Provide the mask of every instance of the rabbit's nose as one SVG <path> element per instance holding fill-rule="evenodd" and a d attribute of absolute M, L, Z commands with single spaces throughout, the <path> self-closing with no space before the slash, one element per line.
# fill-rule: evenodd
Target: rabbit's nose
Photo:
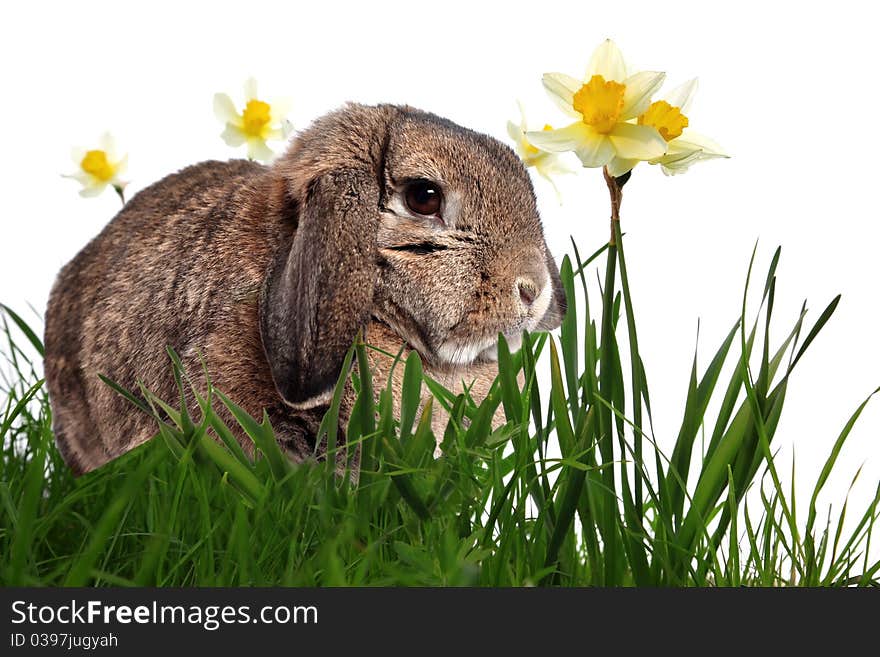
<path fill-rule="evenodd" d="M 528 309 L 531 307 L 538 295 L 538 289 L 534 282 L 528 279 L 520 278 L 517 281 L 517 287 L 520 299 L 523 305 Z"/>

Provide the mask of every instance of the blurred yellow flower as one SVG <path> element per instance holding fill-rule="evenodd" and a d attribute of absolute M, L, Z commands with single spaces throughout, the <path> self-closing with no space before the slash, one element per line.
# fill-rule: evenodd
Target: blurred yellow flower
<path fill-rule="evenodd" d="M 559 191 L 552 177 L 554 175 L 572 173 L 572 170 L 559 161 L 560 157 L 558 154 L 540 150 L 529 141 L 526 135 L 527 131 L 527 122 L 522 105 L 518 103 L 520 112 L 520 121 L 518 125 L 511 121 L 507 123 L 508 134 L 515 144 L 515 150 L 526 167 L 534 167 L 536 171 L 552 185 L 559 198 Z M 552 130 L 551 125 L 544 125 L 543 132 Z"/>
<path fill-rule="evenodd" d="M 257 84 L 255 78 L 249 78 L 244 85 L 245 106 L 240 115 L 229 95 L 221 93 L 215 94 L 213 102 L 215 116 L 226 125 L 221 137 L 230 147 L 238 147 L 247 143 L 248 158 L 265 162 L 273 159 L 274 153 L 267 145 L 267 140 L 285 140 L 293 128 L 285 118 L 289 110 L 289 102 L 283 99 L 270 103 L 259 99 L 257 93 Z"/>
<path fill-rule="evenodd" d="M 529 132 L 525 135 L 533 145 L 543 150 L 553 152 L 574 151 L 585 167 L 602 167 L 616 158 L 636 161 L 656 159 L 667 151 L 667 142 L 654 126 L 631 122 L 648 109 L 652 96 L 666 78 L 664 73 L 648 71 L 628 74 L 621 52 L 612 41 L 606 40 L 594 52 L 582 81 L 561 73 L 548 73 L 543 76 L 543 83 L 550 96 L 566 114 L 578 120 L 574 123 L 558 130 Z"/>
<path fill-rule="evenodd" d="M 77 168 L 75 172 L 64 176 L 78 181 L 82 186 L 79 194 L 84 197 L 94 197 L 103 192 L 108 186 L 113 188 L 124 202 L 123 190 L 126 184 L 120 178 L 127 166 L 127 155 L 118 157 L 115 141 L 109 133 L 104 133 L 98 141 L 98 147 L 93 149 L 74 148 L 71 153 L 72 159 Z"/>
<path fill-rule="evenodd" d="M 654 126 L 668 143 L 667 152 L 663 156 L 650 160 L 649 164 L 660 164 L 665 175 L 673 175 L 685 172 L 694 163 L 705 160 L 728 157 L 717 143 L 706 137 L 689 129 L 690 121 L 688 117 L 692 100 L 697 88 L 697 79 L 695 78 L 672 90 L 664 99 L 652 103 L 645 112 L 638 117 L 638 124 Z M 622 167 L 628 170 L 636 165 L 623 162 Z M 609 167 L 609 172 L 613 175 L 620 175 L 613 172 L 612 165 L 621 168 L 614 162 Z"/>

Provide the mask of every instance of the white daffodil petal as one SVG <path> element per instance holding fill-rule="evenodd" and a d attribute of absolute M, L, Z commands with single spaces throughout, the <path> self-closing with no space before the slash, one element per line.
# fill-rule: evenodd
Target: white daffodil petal
<path fill-rule="evenodd" d="M 544 169 L 535 167 L 541 177 L 545 179 L 552 187 L 560 205 L 562 204 L 562 197 L 560 191 L 557 186 L 555 182 L 548 171 Z"/>
<path fill-rule="evenodd" d="M 648 126 L 625 123 L 619 123 L 612 130 L 608 137 L 613 146 L 617 156 L 625 159 L 650 160 L 662 156 L 667 151 L 667 143 L 655 128 Z"/>
<path fill-rule="evenodd" d="M 608 163 L 614 155 L 614 149 L 608 137 L 592 131 L 588 131 L 589 137 L 579 146 L 575 152 L 578 157 L 581 161 L 584 167 L 601 167 Z"/>
<path fill-rule="evenodd" d="M 518 126 L 511 121 L 507 121 L 507 131 L 508 135 L 513 142 L 519 147 L 520 146 L 520 142 L 523 137 L 523 130 Z"/>
<path fill-rule="evenodd" d="M 651 163 L 654 164 L 660 164 L 665 168 L 683 172 L 691 165 L 701 160 L 701 151 L 685 151 L 666 155 Z"/>
<path fill-rule="evenodd" d="M 86 155 L 87 151 L 85 148 L 77 147 L 71 148 L 71 159 L 76 166 L 79 167 Z"/>
<path fill-rule="evenodd" d="M 577 150 L 594 134 L 583 122 L 579 121 L 566 127 L 554 130 L 538 131 L 530 131 L 525 134 L 525 138 L 533 145 L 540 149 L 552 152 L 560 152 Z"/>
<path fill-rule="evenodd" d="M 575 78 L 559 73 L 546 73 L 542 78 L 542 82 L 550 97 L 564 113 L 574 118 L 580 118 L 582 115 L 573 108 L 573 95 L 583 86 Z"/>
<path fill-rule="evenodd" d="M 264 162 L 268 162 L 274 157 L 274 153 L 266 144 L 262 139 L 253 138 L 248 140 L 248 157 L 253 160 Z"/>
<path fill-rule="evenodd" d="M 128 164 L 128 155 L 126 154 L 113 165 L 115 172 L 114 179 L 126 171 Z"/>
<path fill-rule="evenodd" d="M 244 82 L 243 88 L 246 102 L 258 98 L 257 93 L 257 82 L 255 78 L 251 77 Z"/>
<path fill-rule="evenodd" d="M 587 81 L 594 75 L 600 75 L 607 81 L 612 81 L 623 82 L 627 77 L 626 66 L 621 52 L 614 42 L 607 38 L 593 53 L 587 68 L 586 74 L 584 79 Z"/>
<path fill-rule="evenodd" d="M 227 123 L 225 130 L 220 135 L 226 144 L 234 148 L 243 145 L 247 138 L 246 136 L 239 127 L 231 123 Z"/>
<path fill-rule="evenodd" d="M 695 163 L 708 160 L 728 157 L 716 143 L 707 137 L 691 131 L 685 131 L 681 137 L 673 140 L 669 144 L 669 149 L 666 155 L 654 162 L 660 164 L 665 175 L 674 175 L 684 173 Z"/>
<path fill-rule="evenodd" d="M 691 166 L 705 159 L 713 159 L 710 157 L 703 157 L 703 153 L 699 151 L 693 151 L 688 153 L 661 157 L 657 163 L 661 165 L 662 172 L 668 176 L 682 174 L 687 172 Z"/>
<path fill-rule="evenodd" d="M 615 157 L 605 165 L 610 176 L 614 177 L 618 177 L 633 169 L 638 164 L 639 160 Z"/>
<path fill-rule="evenodd" d="M 673 107 L 678 107 L 683 114 L 688 114 L 693 98 L 698 86 L 698 79 L 694 78 L 679 86 L 665 96 L 665 100 Z"/>
<path fill-rule="evenodd" d="M 524 107 L 521 101 L 517 100 L 517 104 L 520 116 L 520 128 L 523 133 L 527 130 L 527 122 Z"/>
<path fill-rule="evenodd" d="M 702 151 L 691 151 L 689 152 L 679 153 L 672 155 L 667 155 L 660 158 L 658 162 L 666 175 L 674 175 L 686 172 L 693 165 L 699 162 L 726 157 L 712 154 L 708 154 Z"/>
<path fill-rule="evenodd" d="M 267 129 L 264 133 L 264 139 L 267 140 L 276 140 L 276 141 L 285 139 L 284 130 L 280 127 Z"/>
<path fill-rule="evenodd" d="M 71 179 L 75 180 L 79 183 L 84 186 L 90 186 L 93 182 L 93 177 L 81 170 L 76 172 L 71 174 L 62 174 L 62 177 Z"/>
<path fill-rule="evenodd" d="M 548 154 L 548 160 L 546 164 L 544 164 L 543 168 L 553 175 L 568 175 L 575 174 L 577 171 L 566 163 L 562 161 L 560 156 L 557 154 Z"/>
<path fill-rule="evenodd" d="M 286 119 L 281 120 L 281 126 L 282 136 L 284 140 L 287 140 L 293 133 L 295 129 L 292 123 Z"/>
<path fill-rule="evenodd" d="M 552 161 L 546 158 L 542 158 L 536 162 L 534 167 L 540 174 L 549 179 L 552 176 L 559 172 L 557 172 Z"/>
<path fill-rule="evenodd" d="M 107 188 L 107 184 L 102 182 L 97 184 L 87 186 L 82 189 L 79 193 L 81 197 L 94 197 L 99 195 Z"/>
<path fill-rule="evenodd" d="M 278 99 L 274 99 L 270 104 L 270 120 L 273 124 L 278 123 L 285 119 L 290 112 L 293 104 L 290 98 L 282 98 Z"/>
<path fill-rule="evenodd" d="M 570 99 L 572 95 L 578 91 L 584 84 L 575 78 L 566 74 L 552 72 L 554 73 L 546 73 L 541 77 L 545 84 L 549 82 L 566 91 L 559 94 Z"/>
<path fill-rule="evenodd" d="M 655 159 L 652 163 L 663 161 L 671 161 L 675 159 L 688 156 L 694 153 L 699 152 L 698 148 L 691 146 L 686 146 L 682 143 L 677 143 L 677 140 L 674 140 L 668 144 L 667 152 L 660 157 Z"/>
<path fill-rule="evenodd" d="M 666 165 L 661 164 L 661 169 L 664 175 L 668 176 L 672 176 L 681 174 L 686 172 L 689 169 L 686 167 L 682 169 L 678 168 L 673 168 Z"/>
<path fill-rule="evenodd" d="M 98 147 L 106 154 L 108 161 L 112 162 L 115 158 L 116 154 L 116 147 L 115 140 L 109 132 L 105 132 L 100 137 L 98 141 Z"/>
<path fill-rule="evenodd" d="M 221 93 L 216 93 L 213 99 L 213 110 L 216 118 L 225 123 L 233 122 L 237 120 L 239 116 L 231 99 L 227 94 Z"/>
<path fill-rule="evenodd" d="M 651 97 L 661 86 L 665 78 L 665 73 L 659 72 L 645 71 L 634 74 L 625 80 L 624 102 L 620 116 L 621 120 L 627 120 L 638 116 L 646 111 L 651 102 Z"/>
<path fill-rule="evenodd" d="M 688 130 L 684 130 L 681 136 L 670 142 L 670 150 L 699 150 L 708 156 L 725 158 L 729 157 L 724 151 L 721 146 L 709 138 L 698 133 Z"/>

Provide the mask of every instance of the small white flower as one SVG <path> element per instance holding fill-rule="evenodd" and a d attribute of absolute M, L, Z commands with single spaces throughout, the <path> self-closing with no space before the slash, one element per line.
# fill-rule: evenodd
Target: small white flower
<path fill-rule="evenodd" d="M 292 131 L 292 127 L 285 117 L 289 111 L 290 102 L 282 99 L 271 103 L 259 99 L 257 95 L 257 83 L 253 77 L 245 82 L 244 88 L 245 106 L 240 115 L 228 94 L 216 93 L 213 102 L 215 116 L 225 124 L 225 129 L 220 135 L 228 145 L 235 148 L 247 143 L 248 158 L 261 161 L 270 161 L 275 154 L 267 145 L 267 140 L 285 140 Z"/>
<path fill-rule="evenodd" d="M 73 148 L 71 152 L 72 159 L 77 168 L 75 172 L 64 176 L 78 181 L 82 186 L 79 194 L 84 197 L 94 197 L 102 193 L 108 186 L 113 188 L 124 201 L 123 190 L 127 183 L 120 179 L 127 166 L 127 155 L 118 157 L 115 141 L 110 133 L 105 133 L 98 139 L 98 147 L 93 149 Z"/>
<path fill-rule="evenodd" d="M 526 135 L 527 131 L 527 123 L 522 104 L 518 103 L 520 114 L 520 121 L 519 125 L 508 120 L 507 127 L 508 134 L 514 142 L 516 151 L 526 167 L 534 167 L 536 171 L 552 185 L 558 197 L 560 197 L 559 191 L 552 177 L 552 175 L 573 173 L 573 171 L 561 162 L 559 154 L 543 151 L 539 149 L 531 143 Z M 548 123 L 542 130 L 549 131 L 553 129 Z"/>

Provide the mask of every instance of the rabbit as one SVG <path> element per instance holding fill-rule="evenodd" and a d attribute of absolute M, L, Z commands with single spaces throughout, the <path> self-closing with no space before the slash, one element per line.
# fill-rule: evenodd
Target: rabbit
<path fill-rule="evenodd" d="M 155 421 L 100 380 L 99 373 L 132 391 L 142 384 L 168 402 L 179 399 L 165 346 L 175 348 L 190 379 L 206 390 L 203 362 L 212 385 L 257 418 L 267 413 L 281 447 L 294 462 L 314 456 L 316 433 L 341 372 L 344 356 L 361 330 L 368 345 L 375 378 L 389 376 L 393 359 L 381 353 L 419 352 L 426 373 L 456 391 L 468 384 L 476 401 L 484 398 L 497 372 L 496 342 L 500 331 L 517 349 L 522 330 L 550 330 L 560 325 L 567 303 L 557 267 L 546 245 L 529 175 L 513 150 L 496 140 L 410 106 L 348 104 L 312 122 L 270 166 L 242 160 L 202 162 L 170 175 L 136 194 L 107 226 L 61 270 L 51 292 L 46 314 L 45 370 L 57 446 L 74 474 L 86 473 L 142 444 L 156 433 Z M 354 400 L 350 383 L 340 407 L 341 439 Z M 395 408 L 399 411 L 402 365 L 394 373 Z M 236 436 L 247 453 L 253 455 L 253 442 L 241 431 Z M 442 435 L 442 417 L 434 412 L 435 435 Z M 224 407 L 228 425 L 237 426 Z"/>

